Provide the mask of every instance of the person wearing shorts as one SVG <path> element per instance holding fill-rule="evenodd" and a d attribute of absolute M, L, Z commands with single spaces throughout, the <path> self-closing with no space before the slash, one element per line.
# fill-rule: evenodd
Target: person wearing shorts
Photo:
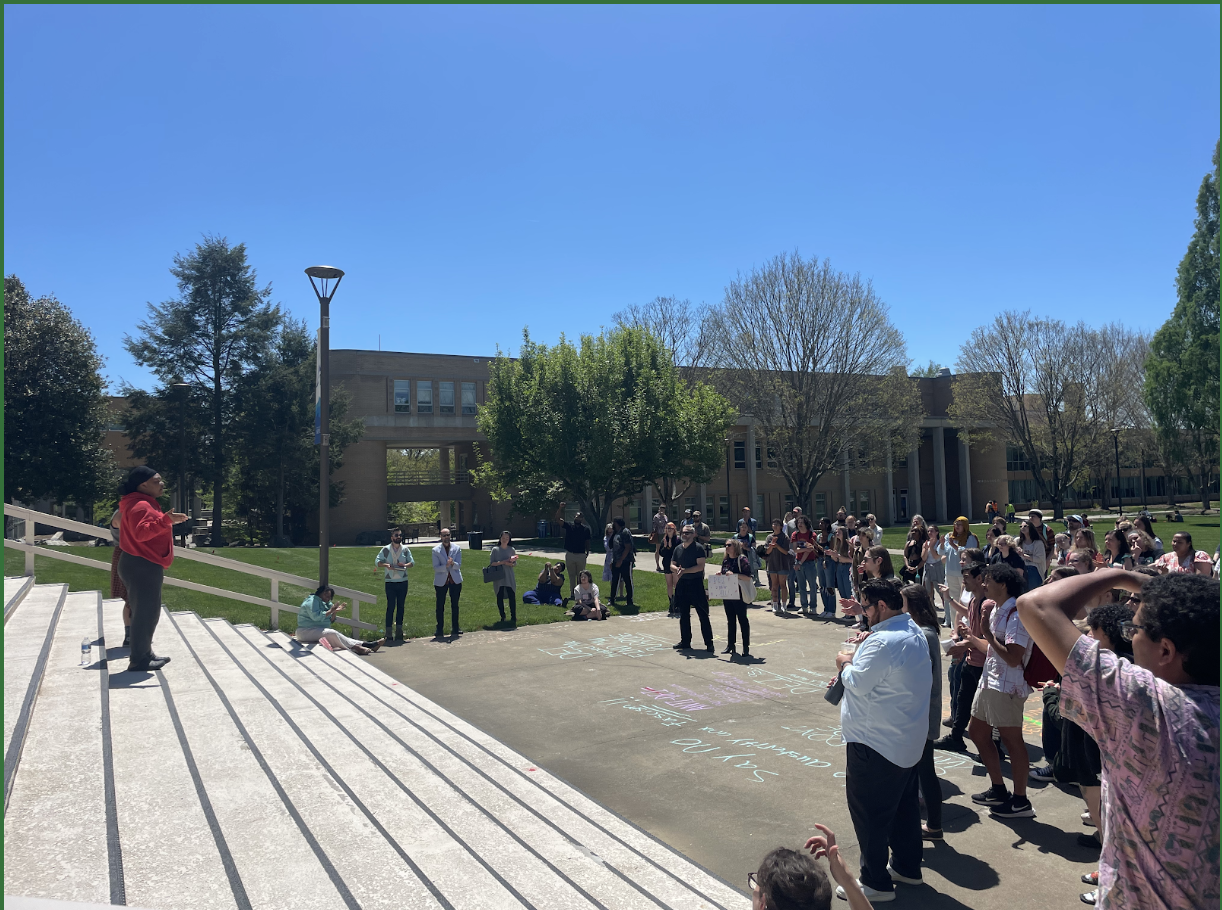
<path fill-rule="evenodd" d="M 984 573 L 987 597 L 997 605 L 984 615 L 984 635 L 974 645 L 987 644 L 984 672 L 973 702 L 968 732 L 978 749 L 991 781 L 990 789 L 972 796 L 973 802 L 990 807 L 991 814 L 1000 818 L 1033 817 L 1034 811 L 1025 791 L 1029 772 L 1029 759 L 1022 733 L 1024 703 L 1032 690 L 1024 677 L 1024 669 L 1032 649 L 1032 642 L 1018 615 L 1016 600 L 1025 590 L 1025 580 L 1018 570 L 1002 561 L 988 567 Z M 992 728 L 997 728 L 1011 761 L 1014 793 L 1007 791 L 1002 777 L 1000 756 L 992 740 Z"/>

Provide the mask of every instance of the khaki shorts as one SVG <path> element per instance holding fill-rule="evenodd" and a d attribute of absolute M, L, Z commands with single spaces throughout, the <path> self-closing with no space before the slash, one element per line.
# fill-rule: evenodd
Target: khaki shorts
<path fill-rule="evenodd" d="M 983 684 L 978 690 L 972 703 L 971 716 L 997 728 L 1012 727 L 1021 727 L 1023 723 L 1023 707 L 1027 697 L 984 688 Z"/>

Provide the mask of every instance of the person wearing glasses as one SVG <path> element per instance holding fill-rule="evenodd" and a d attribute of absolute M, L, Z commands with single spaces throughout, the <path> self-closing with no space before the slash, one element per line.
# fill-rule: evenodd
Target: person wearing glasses
<path fill-rule="evenodd" d="M 390 544 L 382 548 L 375 558 L 375 567 L 384 569 L 384 580 L 387 603 L 384 625 L 386 639 L 398 642 L 403 642 L 403 633 L 402 629 L 406 597 L 408 592 L 408 568 L 415 565 L 410 549 L 402 545 L 402 530 L 394 527 L 390 533 Z"/>
<path fill-rule="evenodd" d="M 834 832 L 826 826 L 817 823 L 813 826 L 823 833 L 808 839 L 803 846 L 811 855 L 783 847 L 772 850 L 763 858 L 758 869 L 747 876 L 753 910 L 788 908 L 795 910 L 829 910 L 832 904 L 832 891 L 827 874 L 840 886 L 851 910 L 870 910 L 871 904 L 841 857 Z M 814 860 L 824 857 L 828 860 L 828 873 L 824 872 Z"/>
<path fill-rule="evenodd" d="M 672 647 L 677 650 L 691 650 L 692 633 L 690 612 L 692 608 L 696 610 L 706 651 L 714 653 L 713 634 L 709 616 L 709 602 L 704 585 L 705 567 L 708 551 L 696 539 L 696 528 L 686 524 L 681 530 L 681 543 L 673 552 L 671 560 L 671 572 L 676 578 L 673 606 L 680 619 L 680 641 Z"/>
<path fill-rule="evenodd" d="M 917 772 L 927 739 L 933 671 L 926 637 L 909 615 L 903 612 L 903 600 L 896 584 L 880 579 L 868 579 L 861 584 L 862 614 L 871 631 L 852 654 L 841 651 L 834 660 L 845 690 L 841 703 L 841 729 L 846 748 L 846 796 L 861 855 L 860 885 L 870 902 L 894 900 L 894 883 L 921 884 L 922 841 Z M 836 892 L 844 899 L 849 890 L 842 887 Z"/>
<path fill-rule="evenodd" d="M 1219 582 L 1201 575 L 1182 573 L 1153 577 L 1120 569 L 1102 569 L 1024 594 L 1017 605 L 1025 626 L 1055 669 L 1062 674 L 1060 708 L 1063 717 L 1081 726 L 1098 744 L 1106 787 L 1102 795 L 1102 814 L 1105 818 L 1096 907 L 1215 907 L 1219 901 L 1218 851 L 1219 712 Z M 1079 632 L 1072 618 L 1106 599 L 1117 588 L 1142 596 L 1135 617 L 1121 626 L 1121 636 L 1132 644 L 1133 664 L 1125 662 L 1098 641 Z"/>

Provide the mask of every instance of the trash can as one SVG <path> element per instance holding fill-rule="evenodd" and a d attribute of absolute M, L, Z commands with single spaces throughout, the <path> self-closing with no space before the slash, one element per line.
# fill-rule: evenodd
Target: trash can
<path fill-rule="evenodd" d="M 538 520 L 536 524 L 536 537 L 541 539 L 547 537 L 548 523 L 546 520 Z"/>
<path fill-rule="evenodd" d="M 483 536 L 482 532 L 469 532 L 467 536 L 468 544 L 468 548 L 471 550 L 482 550 Z"/>

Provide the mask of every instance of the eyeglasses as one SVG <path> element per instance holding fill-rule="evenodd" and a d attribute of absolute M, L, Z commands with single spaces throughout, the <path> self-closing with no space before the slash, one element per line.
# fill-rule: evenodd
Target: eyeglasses
<path fill-rule="evenodd" d="M 752 891 L 758 891 L 759 889 L 757 879 L 757 872 L 752 872 L 748 874 L 747 878 L 749 886 Z"/>
<path fill-rule="evenodd" d="M 1138 630 L 1144 630 L 1149 634 L 1151 630 L 1148 626 L 1131 621 L 1122 622 L 1121 631 L 1122 638 L 1127 642 L 1132 642 Z"/>

